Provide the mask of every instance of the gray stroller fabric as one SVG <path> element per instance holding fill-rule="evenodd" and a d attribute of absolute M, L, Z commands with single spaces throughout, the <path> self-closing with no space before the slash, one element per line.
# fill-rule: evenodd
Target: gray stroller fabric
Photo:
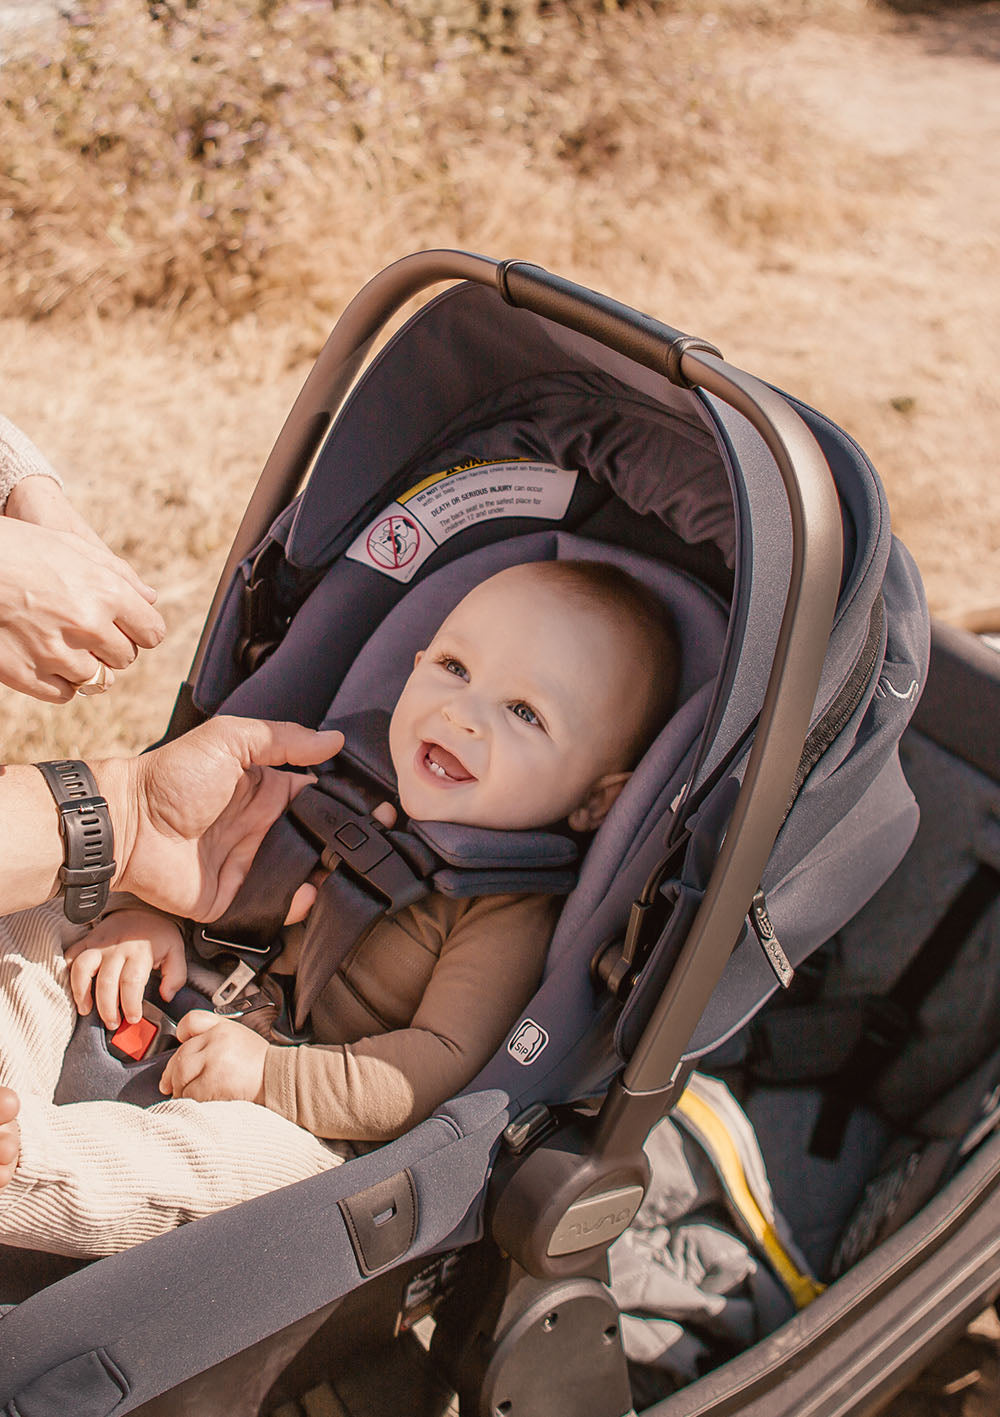
<path fill-rule="evenodd" d="M 735 1352 L 742 1351 L 791 1317 L 798 1307 L 746 1226 L 746 1215 L 723 1178 L 724 1169 L 737 1165 L 768 1224 L 781 1236 L 784 1249 L 797 1269 L 806 1272 L 806 1264 L 774 1204 L 761 1155 L 749 1123 L 723 1082 L 693 1073 L 688 1084 L 722 1126 L 722 1146 L 732 1146 L 728 1158 L 689 1125 L 683 1112 L 656 1125 L 644 1144 L 653 1179 L 634 1222 L 609 1250 L 610 1286 L 622 1312 L 622 1341 L 632 1366 L 633 1393 L 648 1402 L 690 1381 Z"/>

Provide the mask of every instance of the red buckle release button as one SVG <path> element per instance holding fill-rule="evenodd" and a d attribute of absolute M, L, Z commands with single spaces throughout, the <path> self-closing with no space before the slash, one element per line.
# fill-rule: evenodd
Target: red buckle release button
<path fill-rule="evenodd" d="M 111 1037 L 111 1043 L 119 1052 L 137 1061 L 143 1059 L 157 1035 L 158 1029 L 154 1022 L 144 1017 L 135 1023 L 123 1022 Z"/>

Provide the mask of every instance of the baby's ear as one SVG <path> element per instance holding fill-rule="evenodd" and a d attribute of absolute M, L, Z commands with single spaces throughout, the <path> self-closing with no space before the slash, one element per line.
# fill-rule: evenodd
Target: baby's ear
<path fill-rule="evenodd" d="M 583 803 L 571 811 L 567 819 L 570 829 L 579 832 L 590 832 L 595 830 L 602 822 L 624 786 L 631 776 L 631 771 L 605 775 L 597 780 L 588 791 Z"/>

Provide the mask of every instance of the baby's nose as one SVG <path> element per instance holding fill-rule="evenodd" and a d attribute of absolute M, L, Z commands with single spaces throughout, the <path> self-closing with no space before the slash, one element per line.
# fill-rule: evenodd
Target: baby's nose
<path fill-rule="evenodd" d="M 481 731 L 481 724 L 480 717 L 471 701 L 464 695 L 460 700 L 449 702 L 442 707 L 442 715 L 449 724 L 462 731 L 478 735 Z"/>

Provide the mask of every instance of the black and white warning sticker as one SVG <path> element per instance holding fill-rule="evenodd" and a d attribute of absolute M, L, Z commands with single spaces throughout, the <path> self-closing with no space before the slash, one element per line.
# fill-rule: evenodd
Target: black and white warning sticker
<path fill-rule="evenodd" d="M 405 583 L 440 544 L 467 527 L 483 521 L 503 517 L 529 517 L 556 521 L 565 514 L 580 473 L 524 458 L 497 462 L 470 461 L 432 474 L 399 496 L 366 527 L 345 553 L 348 557 Z"/>

